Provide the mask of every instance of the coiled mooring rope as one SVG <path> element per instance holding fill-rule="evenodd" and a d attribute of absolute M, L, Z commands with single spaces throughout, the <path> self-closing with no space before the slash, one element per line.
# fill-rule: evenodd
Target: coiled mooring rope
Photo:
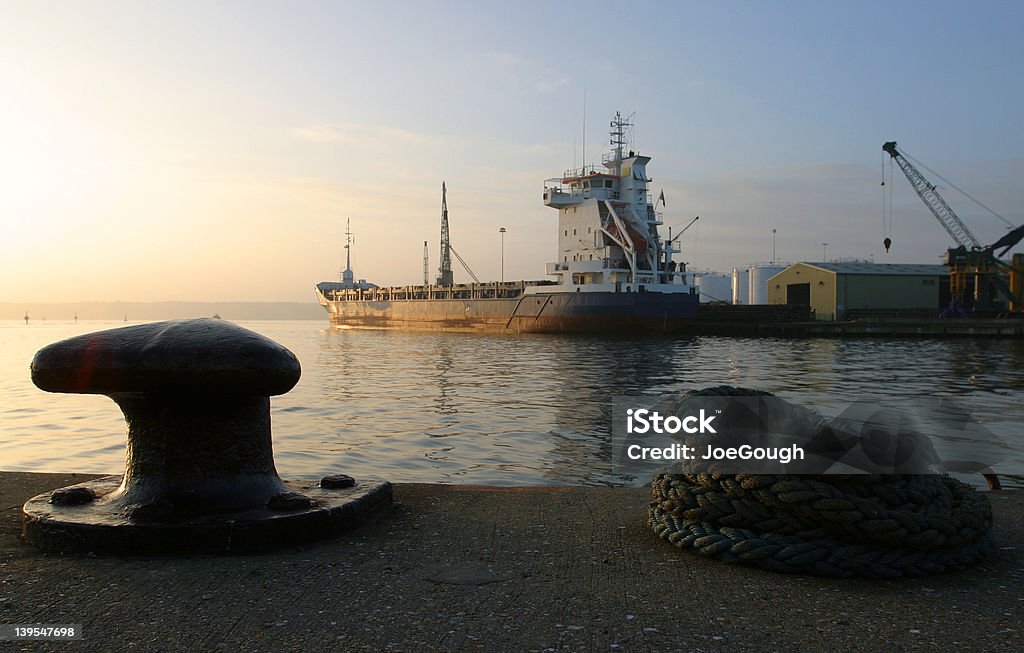
<path fill-rule="evenodd" d="M 859 576 L 877 578 L 926 575 L 964 569 L 982 560 L 993 548 L 991 536 L 992 514 L 988 497 L 947 475 L 813 475 L 729 474 L 712 472 L 691 474 L 656 474 L 653 479 L 649 518 L 655 534 L 677 546 L 728 562 L 755 566 L 775 571 L 838 577 Z"/>

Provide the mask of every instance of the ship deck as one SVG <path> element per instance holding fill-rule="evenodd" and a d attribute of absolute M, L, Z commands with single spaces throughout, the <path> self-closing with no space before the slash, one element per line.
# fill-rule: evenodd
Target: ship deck
<path fill-rule="evenodd" d="M 329 289 L 321 292 L 327 301 L 377 301 L 434 300 L 489 299 L 518 299 L 528 288 L 555 285 L 552 281 L 537 280 L 533 281 L 499 282 L 464 284 L 458 284 L 450 286 L 432 285 L 412 285 L 385 287 L 366 289 Z"/>

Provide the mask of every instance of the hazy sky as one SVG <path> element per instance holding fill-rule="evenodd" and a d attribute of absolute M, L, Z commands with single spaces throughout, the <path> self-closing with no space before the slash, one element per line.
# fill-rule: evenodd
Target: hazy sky
<path fill-rule="evenodd" d="M 345 218 L 356 234 L 352 263 L 357 276 L 383 285 L 421 282 L 423 240 L 430 242 L 431 276 L 436 275 L 441 181 L 447 182 L 453 244 L 483 280 L 499 277 L 500 227 L 505 226 L 505 279 L 543 278 L 544 262 L 555 259 L 556 212 L 542 205 L 543 181 L 580 162 L 586 94 L 586 160 L 599 162 L 613 112 L 636 113 L 632 147 L 650 156 L 654 192 L 665 189 L 667 226 L 702 218 L 683 238 L 684 257 L 693 267 L 720 270 L 771 259 L 774 227 L 778 260 L 820 260 L 827 241 L 827 256 L 870 258 L 880 262 L 935 262 L 952 242 L 896 169 L 892 253 L 882 249 L 882 142 L 890 140 L 1016 224 L 1024 223 L 1024 132 L 1021 128 L 1024 4 L 1017 2 L 856 2 L 148 2 L 1 2 L 0 15 L 0 301 L 157 300 L 313 300 L 312 284 L 337 277 L 343 258 Z M 1006 229 L 1001 222 L 932 178 L 979 240 L 993 243 Z"/>

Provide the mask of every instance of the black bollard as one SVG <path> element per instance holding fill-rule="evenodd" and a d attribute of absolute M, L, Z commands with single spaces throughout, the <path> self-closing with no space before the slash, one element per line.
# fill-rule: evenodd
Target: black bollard
<path fill-rule="evenodd" d="M 267 338 L 226 321 L 207 318 L 146 324 L 84 335 L 49 345 L 38 352 L 31 365 L 33 382 L 44 391 L 103 394 L 115 400 L 129 424 L 125 475 L 100 479 L 37 496 L 24 505 L 24 539 L 46 550 L 139 553 L 194 551 L 252 551 L 288 545 L 341 532 L 391 502 L 391 487 L 387 482 L 303 483 L 282 481 L 274 466 L 270 422 L 270 396 L 288 392 L 300 378 L 300 364 L 290 350 Z"/>

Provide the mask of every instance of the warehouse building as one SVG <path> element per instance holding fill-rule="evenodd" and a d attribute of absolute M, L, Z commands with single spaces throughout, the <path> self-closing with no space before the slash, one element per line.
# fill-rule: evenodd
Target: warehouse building
<path fill-rule="evenodd" d="M 934 317 L 950 303 L 949 270 L 944 265 L 915 264 L 881 264 L 861 262 L 813 263 L 803 262 L 791 266 L 771 277 L 767 284 L 768 304 L 810 306 L 818 320 L 842 320 L 866 317 Z"/>

